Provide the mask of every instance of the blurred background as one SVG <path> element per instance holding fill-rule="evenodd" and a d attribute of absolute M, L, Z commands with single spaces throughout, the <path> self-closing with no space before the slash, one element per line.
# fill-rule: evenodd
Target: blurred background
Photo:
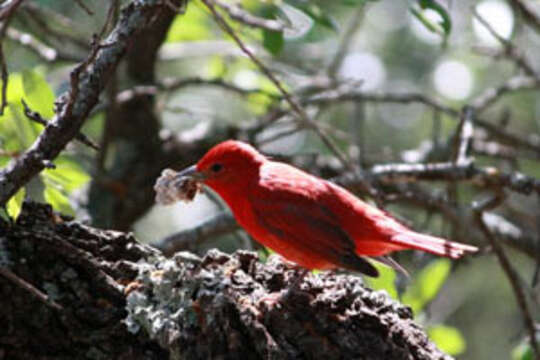
<path fill-rule="evenodd" d="M 101 146 L 99 151 L 73 141 L 57 160 L 55 170 L 47 169 L 18 195 L 49 202 L 60 211 L 100 227 L 134 231 L 139 240 L 171 250 L 189 250 L 202 255 L 213 246 L 229 253 L 239 248 L 259 251 L 263 259 L 268 253 L 235 226 L 222 202 L 212 194 L 199 195 L 193 202 L 164 206 L 154 205 L 152 185 L 163 168 L 179 169 L 195 163 L 213 144 L 232 137 L 250 142 L 266 153 L 324 177 L 337 180 L 349 170 L 318 133 L 323 131 L 359 172 L 381 164 L 443 162 L 451 160 L 462 107 L 470 104 L 475 110 L 474 134 L 470 148 L 476 165 L 540 179 L 540 3 L 536 1 L 368 1 L 352 0 L 328 1 L 210 1 L 246 45 L 303 105 L 308 115 L 316 122 L 318 131 L 298 119 L 283 100 L 283 94 L 220 27 L 202 1 L 189 1 L 184 8 L 173 11 L 157 33 L 141 35 L 116 73 L 110 75 L 108 87 L 81 131 Z M 506 192 L 504 204 L 488 215 L 525 292 L 533 319 L 539 321 L 540 202 L 538 190 L 516 191 L 442 177 L 391 183 L 375 180 L 370 184 L 380 192 L 385 209 L 413 228 L 482 247 L 479 255 L 452 264 L 423 253 L 401 253 L 396 257 L 411 273 L 409 280 L 386 269 L 382 278 L 369 283 L 413 307 L 417 319 L 442 349 L 462 359 L 533 359 L 525 340 L 529 334 L 507 278 L 487 240 L 471 221 L 472 205 L 494 191 Z M 1 167 L 31 145 L 43 127 L 26 119 L 21 99 L 47 119 L 53 118 L 53 100 L 68 88 L 70 70 L 89 53 L 93 33 L 102 39 L 111 29 L 127 1 L 78 1 L 26 0 L 8 26 L 2 44 L 9 77 L 6 109 L 0 119 L 0 163 Z M 348 186 L 369 201 L 374 201 L 361 186 Z M 282 26 L 279 31 L 269 30 L 269 26 Z"/>

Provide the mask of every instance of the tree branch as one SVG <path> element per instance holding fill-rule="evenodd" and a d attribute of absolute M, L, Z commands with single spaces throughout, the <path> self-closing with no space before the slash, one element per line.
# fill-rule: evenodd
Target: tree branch
<path fill-rule="evenodd" d="M 5 204 L 10 197 L 23 185 L 44 168 L 44 162 L 54 159 L 79 132 L 82 125 L 88 114 L 98 101 L 99 94 L 103 89 L 109 73 L 115 69 L 118 63 L 125 53 L 132 37 L 139 32 L 148 28 L 152 23 L 155 17 L 161 15 L 166 7 L 160 0 L 143 0 L 132 2 L 122 10 L 122 14 L 114 29 L 104 42 L 105 46 L 97 44 L 88 59 L 77 67 L 72 74 L 72 87 L 68 93 L 61 96 L 57 102 L 57 114 L 49 123 L 33 145 L 22 155 L 8 164 L 5 168 L 0 171 L 0 205 Z"/>

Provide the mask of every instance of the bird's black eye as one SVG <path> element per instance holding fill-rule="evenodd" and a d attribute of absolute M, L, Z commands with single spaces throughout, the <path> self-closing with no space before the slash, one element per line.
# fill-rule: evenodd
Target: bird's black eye
<path fill-rule="evenodd" d="M 218 163 L 216 163 L 212 165 L 211 168 L 210 168 L 212 172 L 217 173 L 221 171 L 223 167 L 223 165 Z"/>

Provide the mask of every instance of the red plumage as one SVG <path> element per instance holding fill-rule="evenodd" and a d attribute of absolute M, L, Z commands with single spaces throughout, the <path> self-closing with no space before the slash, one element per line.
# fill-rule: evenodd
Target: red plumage
<path fill-rule="evenodd" d="M 385 212 L 366 203 L 339 186 L 286 164 L 270 160 L 245 143 L 230 140 L 214 146 L 197 164 L 196 170 L 206 185 L 218 193 L 229 206 L 239 224 L 255 239 L 288 259 L 308 269 L 321 269 L 344 268 L 359 271 L 375 277 L 378 271 L 362 256 L 380 257 L 399 250 L 416 249 L 456 259 L 469 252 L 478 251 L 475 247 L 415 232 L 401 224 Z"/>

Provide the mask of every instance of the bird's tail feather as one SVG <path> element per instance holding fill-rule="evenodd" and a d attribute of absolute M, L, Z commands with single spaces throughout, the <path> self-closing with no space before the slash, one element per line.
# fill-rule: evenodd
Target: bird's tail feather
<path fill-rule="evenodd" d="M 433 236 L 412 232 L 409 232 L 397 234 L 392 237 L 392 242 L 405 248 L 410 248 L 425 251 L 436 255 L 448 257 L 453 259 L 457 259 L 468 253 L 473 253 L 479 250 L 477 247 L 447 240 Z"/>

